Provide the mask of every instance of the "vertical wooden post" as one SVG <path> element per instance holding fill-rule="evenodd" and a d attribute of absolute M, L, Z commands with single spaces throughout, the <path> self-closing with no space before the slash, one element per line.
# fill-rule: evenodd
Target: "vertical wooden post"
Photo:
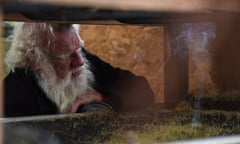
<path fill-rule="evenodd" d="M 164 48 L 164 55 L 166 58 L 166 63 L 164 67 L 164 102 L 166 107 L 170 108 L 174 108 L 178 102 L 184 98 L 188 93 L 188 60 L 189 56 L 188 55 L 188 46 L 183 39 L 183 43 L 181 43 L 181 47 L 180 49 L 176 49 L 177 43 L 173 43 L 173 40 L 177 37 L 181 30 L 181 25 L 175 24 L 169 24 L 164 26 L 164 39 L 165 37 L 164 43 L 165 47 Z"/>
<path fill-rule="evenodd" d="M 3 74 L 4 69 L 3 60 L 3 48 L 4 50 L 3 43 L 3 37 L 2 33 L 3 29 L 2 15 L 1 6 L 0 8 L 0 80 L 1 78 L 0 85 L 0 117 L 4 116 L 3 115 L 3 76 L 4 72 Z M 2 123 L 0 123 L 0 143 L 3 143 L 3 134 Z"/>

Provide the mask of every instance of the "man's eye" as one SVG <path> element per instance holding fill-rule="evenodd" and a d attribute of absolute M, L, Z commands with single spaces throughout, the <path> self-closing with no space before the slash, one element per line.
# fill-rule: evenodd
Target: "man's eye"
<path fill-rule="evenodd" d="M 76 52 L 81 53 L 82 49 L 83 48 L 80 48 L 76 50 L 78 51 Z"/>
<path fill-rule="evenodd" d="M 70 56 L 70 54 L 64 54 L 66 55 L 62 55 L 56 56 L 57 59 L 64 60 L 68 59 Z"/>
<path fill-rule="evenodd" d="M 81 53 L 82 49 L 83 48 L 80 48 L 78 49 L 74 52 L 69 54 L 64 54 L 56 56 L 54 57 L 57 59 L 61 60 L 65 60 L 71 57 L 71 54 L 72 56 L 75 52 L 79 53 Z"/>

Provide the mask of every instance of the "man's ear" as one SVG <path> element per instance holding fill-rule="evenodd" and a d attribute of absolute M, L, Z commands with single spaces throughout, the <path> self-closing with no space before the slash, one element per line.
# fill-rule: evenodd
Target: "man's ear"
<path fill-rule="evenodd" d="M 35 70 L 40 68 L 38 61 L 37 62 L 34 50 L 30 49 L 29 49 L 26 54 L 27 62 L 32 69 L 36 69 Z"/>
<path fill-rule="evenodd" d="M 25 22 L 24 22 L 22 26 L 22 28 L 25 34 L 29 32 L 31 29 L 31 24 L 33 23 Z"/>

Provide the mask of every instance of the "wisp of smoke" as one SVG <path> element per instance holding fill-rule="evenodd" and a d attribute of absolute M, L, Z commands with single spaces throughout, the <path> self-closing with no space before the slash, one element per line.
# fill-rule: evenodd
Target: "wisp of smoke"
<path fill-rule="evenodd" d="M 216 36 L 215 34 L 216 24 L 212 22 L 207 22 L 205 23 L 186 23 L 182 24 L 180 34 L 171 42 L 173 42 L 173 46 L 175 46 L 173 53 L 175 55 L 186 56 L 190 54 L 189 52 L 190 50 L 189 49 L 191 48 L 191 55 L 193 59 L 195 65 L 199 73 L 199 86 L 198 91 L 195 97 L 194 110 L 194 116 L 192 122 L 192 126 L 197 126 L 201 124 L 200 117 L 200 110 L 199 112 L 200 106 L 200 101 L 202 94 L 203 96 L 204 82 L 204 71 L 200 64 L 199 59 L 200 54 L 204 55 L 209 56 L 207 48 L 208 48 L 209 41 L 215 38 Z"/>

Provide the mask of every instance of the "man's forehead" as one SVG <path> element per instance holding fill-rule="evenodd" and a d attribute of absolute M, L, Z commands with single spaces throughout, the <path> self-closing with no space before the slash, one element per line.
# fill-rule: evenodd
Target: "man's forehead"
<path fill-rule="evenodd" d="M 61 53 L 68 52 L 75 49 L 80 47 L 80 39 L 76 32 L 72 32 L 73 31 L 69 32 L 54 32 L 55 39 L 54 37 L 53 46 L 52 44 L 51 48 L 54 53 Z"/>
<path fill-rule="evenodd" d="M 78 34 L 74 31 L 59 31 L 61 32 L 57 31 L 54 31 L 53 33 L 54 35 L 56 40 L 71 40 L 69 39 L 74 40 L 78 40 L 79 39 Z"/>

